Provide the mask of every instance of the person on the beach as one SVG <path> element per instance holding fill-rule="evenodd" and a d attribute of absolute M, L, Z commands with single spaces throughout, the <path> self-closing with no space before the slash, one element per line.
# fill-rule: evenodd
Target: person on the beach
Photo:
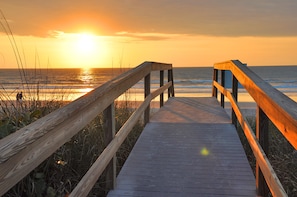
<path fill-rule="evenodd" d="M 16 102 L 17 106 L 22 105 L 22 103 L 23 95 L 21 91 L 20 93 L 18 92 L 16 96 L 16 100 L 17 104 Z"/>
<path fill-rule="evenodd" d="M 22 103 L 22 97 L 23 99 L 22 91 L 19 95 L 19 102 Z"/>

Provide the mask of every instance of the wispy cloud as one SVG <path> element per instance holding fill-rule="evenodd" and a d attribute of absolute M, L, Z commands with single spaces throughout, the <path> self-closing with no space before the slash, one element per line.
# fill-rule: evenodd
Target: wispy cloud
<path fill-rule="evenodd" d="M 155 41 L 160 40 L 164 40 L 173 39 L 177 37 L 184 36 L 183 34 L 173 34 L 155 33 L 139 33 L 121 32 L 117 32 L 116 35 L 118 36 L 122 36 L 127 37 L 134 38 L 138 40 L 153 40 Z"/>
<path fill-rule="evenodd" d="M 55 30 L 52 30 L 48 31 L 48 33 L 49 37 L 60 38 L 61 38 L 66 34 L 62 31 Z"/>

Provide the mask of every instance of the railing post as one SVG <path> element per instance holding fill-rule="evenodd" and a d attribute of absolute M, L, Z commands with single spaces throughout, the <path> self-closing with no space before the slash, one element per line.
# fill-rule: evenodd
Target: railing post
<path fill-rule="evenodd" d="M 105 146 L 106 146 L 111 142 L 115 135 L 115 112 L 114 103 L 113 103 L 105 109 L 103 113 L 104 117 L 104 122 L 105 140 Z M 105 187 L 106 191 L 108 191 L 115 188 L 116 184 L 116 156 L 115 154 L 113 158 L 106 168 L 105 173 L 106 171 L 106 183 Z"/>
<path fill-rule="evenodd" d="M 236 102 L 238 101 L 238 81 L 236 77 L 232 74 L 232 94 Z M 237 129 L 237 118 L 235 114 L 234 110 L 231 106 L 232 110 L 232 122 L 235 126 Z"/>
<path fill-rule="evenodd" d="M 219 70 L 215 69 L 213 71 L 213 83 L 214 81 L 218 82 L 218 71 Z M 212 86 L 212 96 L 216 98 L 217 98 L 217 92 L 218 92 L 216 87 L 213 85 Z"/>
<path fill-rule="evenodd" d="M 173 98 L 175 96 L 174 89 L 173 74 L 173 70 L 171 69 L 169 70 L 168 71 L 168 82 L 172 81 L 170 82 L 172 82 L 172 86 L 168 89 L 168 98 L 172 96 Z"/>
<path fill-rule="evenodd" d="M 225 89 L 225 70 L 221 70 L 221 84 Z M 225 94 L 221 93 L 221 105 L 224 109 L 224 95 Z"/>
<path fill-rule="evenodd" d="M 268 155 L 269 146 L 268 133 L 268 118 L 266 115 L 259 106 L 257 106 L 256 125 L 256 136 L 260 144 L 266 155 Z M 257 195 L 266 197 L 268 196 L 269 190 L 262 172 L 257 161 L 256 162 L 256 181 Z"/>
<path fill-rule="evenodd" d="M 161 70 L 160 73 L 160 86 L 161 88 L 164 84 L 164 70 Z M 161 108 L 164 104 L 164 93 L 161 93 L 160 96 L 160 106 Z"/>
<path fill-rule="evenodd" d="M 150 74 L 149 74 L 145 76 L 145 80 L 144 89 L 145 99 L 149 94 L 150 96 L 150 82 L 151 84 Z M 144 113 L 144 124 L 148 123 L 149 122 L 150 110 L 150 106 L 149 104 Z"/>

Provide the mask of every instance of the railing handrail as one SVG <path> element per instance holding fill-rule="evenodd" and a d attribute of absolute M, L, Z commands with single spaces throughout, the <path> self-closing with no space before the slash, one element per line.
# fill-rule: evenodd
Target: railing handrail
<path fill-rule="evenodd" d="M 241 125 L 256 158 L 257 163 L 256 174 L 256 180 L 257 190 L 261 190 L 259 195 L 263 195 L 263 187 L 265 187 L 263 182 L 266 182 L 271 192 L 275 196 L 287 196 L 271 165 L 265 153 L 268 148 L 266 144 L 268 139 L 262 137 L 263 135 L 267 135 L 267 127 L 264 127 L 268 117 L 295 149 L 297 149 L 297 103 L 282 93 L 260 78 L 247 67 L 237 60 L 228 61 L 214 64 L 213 96 L 217 97 L 217 90 L 221 91 L 221 102 L 223 107 L 224 95 L 228 98 L 231 104 L 232 111 L 232 115 L 236 115 L 238 121 Z M 253 98 L 257 105 L 257 136 L 255 136 L 245 117 L 242 114 L 240 109 L 237 104 L 237 94 L 238 82 L 242 85 Z M 233 77 L 232 82 L 233 80 L 232 93 L 224 87 L 225 79 L 224 71 L 226 70 L 231 71 Z M 218 83 L 218 70 L 221 70 L 221 84 Z M 264 175 L 264 179 L 260 177 Z"/>
<path fill-rule="evenodd" d="M 145 62 L 135 68 L 128 71 L 111 80 L 69 104 L 59 109 L 6 137 L 0 140 L 0 195 L 2 195 L 20 180 L 28 174 L 66 142 L 83 128 L 99 114 L 112 105 L 117 98 L 142 79 L 150 75 L 151 71 L 161 71 L 168 70 L 168 82 L 153 93 L 150 92 L 150 88 L 148 88 L 149 94 L 147 94 L 144 102 L 138 110 L 136 119 L 140 117 L 139 113 L 143 112 L 143 109 L 148 108 L 151 101 L 155 96 L 162 95 L 167 88 L 169 96 L 174 96 L 172 65 L 153 62 Z M 150 87 L 149 83 L 144 85 Z"/>
<path fill-rule="evenodd" d="M 239 60 L 233 60 L 221 63 L 217 63 L 214 65 L 214 69 L 225 70 L 230 70 L 234 74 L 238 81 L 247 91 L 253 98 L 257 104 L 266 114 L 269 118 L 282 133 L 291 144 L 297 149 L 297 113 L 296 102 L 291 99 L 278 90 L 273 87 L 258 76 L 252 71 L 247 67 L 243 65 Z"/>

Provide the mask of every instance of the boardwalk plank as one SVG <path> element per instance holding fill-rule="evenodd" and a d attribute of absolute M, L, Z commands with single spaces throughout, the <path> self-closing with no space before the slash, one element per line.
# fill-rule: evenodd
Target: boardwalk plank
<path fill-rule="evenodd" d="M 235 129 L 226 113 L 214 98 L 171 98 L 151 119 L 150 123 L 147 124 L 120 173 L 117 178 L 117 186 L 114 190 L 109 192 L 108 197 L 121 196 L 256 196 L 255 187 L 255 179 Z"/>

